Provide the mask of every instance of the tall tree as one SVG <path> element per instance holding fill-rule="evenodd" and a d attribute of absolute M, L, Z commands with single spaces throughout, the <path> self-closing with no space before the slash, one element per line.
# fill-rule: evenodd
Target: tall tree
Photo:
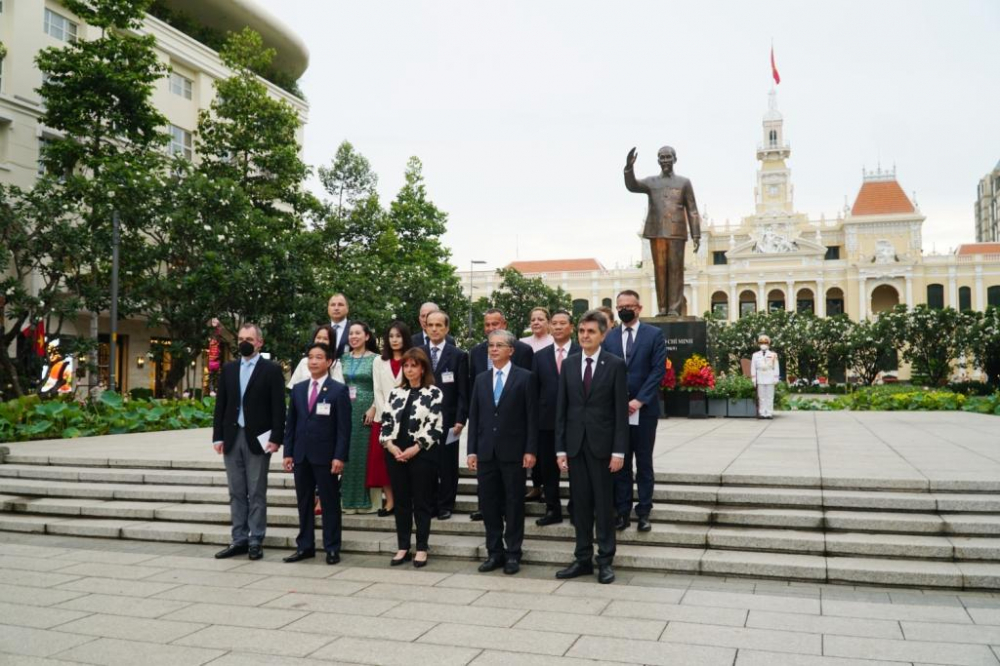
<path fill-rule="evenodd" d="M 519 337 L 528 329 L 531 309 L 538 307 L 545 307 L 551 312 L 561 309 L 571 310 L 571 296 L 560 287 L 554 289 L 546 285 L 541 278 L 527 278 L 515 268 L 503 268 L 496 271 L 501 280 L 500 286 L 489 297 L 490 305 L 503 311 L 508 323 L 508 329 Z"/>
<path fill-rule="evenodd" d="M 894 313 L 899 324 L 895 329 L 904 344 L 902 348 L 903 358 L 913 365 L 914 377 L 923 379 L 931 386 L 940 386 L 946 384 L 951 372 L 951 363 L 958 358 L 961 348 L 961 342 L 959 336 L 959 327 L 963 319 L 958 311 L 952 308 L 932 308 L 925 304 L 918 304 L 908 312 L 905 305 L 896 306 Z"/>

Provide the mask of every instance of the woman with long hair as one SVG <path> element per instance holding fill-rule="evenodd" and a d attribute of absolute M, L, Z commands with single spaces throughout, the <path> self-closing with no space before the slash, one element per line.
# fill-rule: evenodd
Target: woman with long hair
<path fill-rule="evenodd" d="M 344 513 L 370 513 L 374 511 L 370 495 L 365 483 L 367 468 L 370 428 L 375 417 L 373 370 L 374 360 L 378 357 L 376 344 L 368 325 L 359 321 L 352 321 L 347 332 L 349 349 L 340 359 L 343 370 L 344 382 L 348 386 L 352 409 L 352 423 L 349 458 L 342 477 L 342 505 Z"/>
<path fill-rule="evenodd" d="M 375 359 L 373 365 L 374 394 L 375 398 L 375 418 L 372 425 L 369 445 L 366 484 L 371 490 L 380 489 L 386 501 L 377 513 L 381 517 L 392 515 L 394 511 L 394 498 L 382 448 L 380 441 L 381 417 L 386 408 L 388 398 L 393 389 L 401 383 L 402 357 L 412 346 L 411 334 L 405 323 L 397 320 L 391 323 L 384 335 L 381 356 Z M 373 501 L 378 502 L 378 498 L 373 496 Z"/>

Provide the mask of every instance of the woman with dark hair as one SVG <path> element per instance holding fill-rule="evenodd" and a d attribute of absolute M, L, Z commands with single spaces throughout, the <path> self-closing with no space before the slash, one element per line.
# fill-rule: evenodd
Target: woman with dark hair
<path fill-rule="evenodd" d="M 380 440 L 380 422 L 390 393 L 401 381 L 402 356 L 412 347 L 411 333 L 404 323 L 397 320 L 389 326 L 384 336 L 381 357 L 375 359 L 373 365 L 373 374 L 375 409 L 375 416 L 372 426 L 369 444 L 366 486 L 370 489 L 380 489 L 385 498 L 384 506 L 377 511 L 380 517 L 392 515 L 394 511 L 394 500 L 390 481 Z M 377 502 L 377 497 L 372 499 Z"/>
<path fill-rule="evenodd" d="M 398 566 L 412 559 L 416 568 L 425 567 L 428 559 L 428 543 L 437 472 L 437 462 L 431 449 L 444 435 L 443 398 L 441 390 L 434 385 L 434 376 L 430 361 L 422 349 L 412 348 L 401 356 L 403 378 L 398 387 L 391 391 L 381 418 L 381 441 L 395 499 L 395 517 L 398 551 L 391 561 L 391 566 Z M 410 549 L 412 527 L 416 524 L 416 554 L 411 556 Z"/>
<path fill-rule="evenodd" d="M 367 469 L 370 428 L 375 417 L 373 366 L 374 360 L 378 357 L 376 344 L 370 329 L 364 322 L 352 321 L 347 332 L 349 350 L 339 359 L 343 370 L 344 382 L 348 387 L 352 408 L 352 424 L 348 463 L 345 467 L 342 479 L 342 505 L 344 513 L 370 513 L 374 511 L 371 495 L 365 483 Z"/>
<path fill-rule="evenodd" d="M 311 378 L 307 365 L 308 358 L 305 355 L 300 361 L 290 378 L 286 386 L 289 390 L 296 384 Z M 329 325 L 320 325 L 314 331 L 310 342 L 310 346 L 317 343 L 322 343 L 332 347 L 331 342 L 335 338 Z M 329 376 L 336 381 L 344 383 L 342 371 L 339 360 L 335 359 L 329 371 Z"/>

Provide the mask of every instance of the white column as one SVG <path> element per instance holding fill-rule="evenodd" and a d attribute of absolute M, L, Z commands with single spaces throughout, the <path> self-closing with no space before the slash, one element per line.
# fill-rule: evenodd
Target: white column
<path fill-rule="evenodd" d="M 731 282 L 729 292 L 730 293 L 729 300 L 729 321 L 733 322 L 737 321 L 739 314 L 739 296 L 737 286 L 735 282 Z"/>
<path fill-rule="evenodd" d="M 817 280 L 816 290 L 817 292 L 814 296 L 814 308 L 815 314 L 819 317 L 826 317 L 826 297 L 825 282 L 821 279 Z"/>
<path fill-rule="evenodd" d="M 785 303 L 787 312 L 794 312 L 797 308 L 797 301 L 794 289 L 794 281 L 786 281 L 786 298 Z"/>
<path fill-rule="evenodd" d="M 906 276 L 905 281 L 905 296 L 906 300 L 905 305 L 909 308 L 913 308 L 913 291 L 912 276 Z"/>
<path fill-rule="evenodd" d="M 698 283 L 690 283 L 691 293 L 691 310 L 686 314 L 701 317 L 702 312 L 699 306 L 698 287 Z"/>
<path fill-rule="evenodd" d="M 859 297 L 858 314 L 858 318 L 859 320 L 867 318 L 867 313 L 868 309 L 866 287 L 866 277 L 859 277 L 859 289 L 858 293 Z"/>
<path fill-rule="evenodd" d="M 956 269 L 950 266 L 948 274 L 948 285 L 949 301 L 945 304 L 956 310 L 959 310 L 958 295 L 958 289 L 956 277 Z"/>
<path fill-rule="evenodd" d="M 975 268 L 975 309 L 978 311 L 985 311 L 985 297 L 982 270 L 982 266 L 978 264 Z"/>
<path fill-rule="evenodd" d="M 758 285 L 757 296 L 757 312 L 766 312 L 767 310 L 766 294 L 765 290 L 766 284 L 764 281 L 760 281 L 756 284 Z"/>

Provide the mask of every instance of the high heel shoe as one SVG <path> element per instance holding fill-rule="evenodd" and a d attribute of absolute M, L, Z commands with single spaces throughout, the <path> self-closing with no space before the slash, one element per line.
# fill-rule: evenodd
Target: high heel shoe
<path fill-rule="evenodd" d="M 412 554 L 408 551 L 402 558 L 392 558 L 390 561 L 390 566 L 399 566 L 412 559 Z"/>
<path fill-rule="evenodd" d="M 413 559 L 413 566 L 416 568 L 423 568 L 428 564 L 429 556 L 426 559 L 422 560 Z"/>
<path fill-rule="evenodd" d="M 378 517 L 385 517 L 394 515 L 394 507 L 386 509 L 384 508 L 379 509 L 377 513 Z"/>

